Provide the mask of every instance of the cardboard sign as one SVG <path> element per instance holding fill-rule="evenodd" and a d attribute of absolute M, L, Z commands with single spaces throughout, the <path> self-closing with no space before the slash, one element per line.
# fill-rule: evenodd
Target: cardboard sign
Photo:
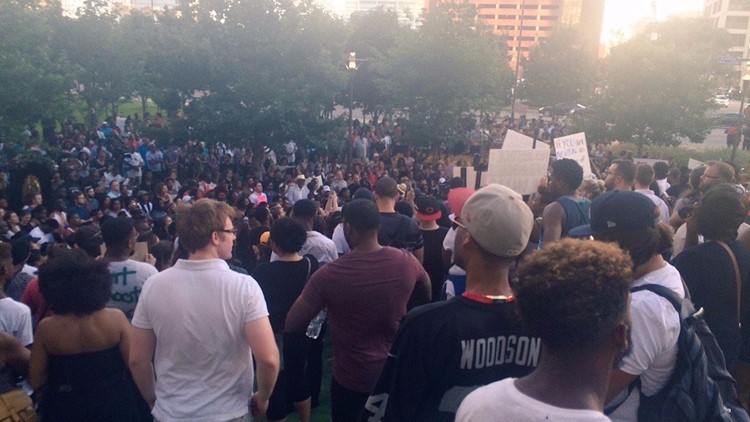
<path fill-rule="evenodd" d="M 554 141 L 556 156 L 557 159 L 572 159 L 578 162 L 582 166 L 585 177 L 592 173 L 591 168 L 586 140 L 584 132 L 557 138 Z"/>
<path fill-rule="evenodd" d="M 699 167 L 704 165 L 704 163 L 700 161 L 690 158 L 688 162 L 688 169 L 691 170 L 692 170 Z"/>
<path fill-rule="evenodd" d="M 538 140 L 536 141 L 536 145 L 534 145 L 534 139 L 528 136 L 512 130 L 508 130 L 502 145 L 502 150 L 530 150 L 535 148 L 540 149 L 545 149 L 549 150 L 550 146 L 547 144 Z"/>
<path fill-rule="evenodd" d="M 490 149 L 489 165 L 485 184 L 498 183 L 510 188 L 523 195 L 530 194 L 536 192 L 541 178 L 547 175 L 550 155 L 548 149 L 518 150 Z"/>

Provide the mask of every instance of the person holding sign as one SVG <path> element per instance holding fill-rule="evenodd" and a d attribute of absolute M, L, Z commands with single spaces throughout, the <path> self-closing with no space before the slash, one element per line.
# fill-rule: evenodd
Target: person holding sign
<path fill-rule="evenodd" d="M 576 192 L 583 180 L 583 168 L 573 159 L 560 159 L 552 163 L 552 169 L 548 183 L 548 189 L 559 198 L 545 207 L 542 216 L 542 226 L 543 230 L 542 247 L 546 246 L 567 236 L 569 230 L 580 225 L 588 224 L 590 220 L 590 209 L 591 201 L 583 197 L 578 196 Z"/>

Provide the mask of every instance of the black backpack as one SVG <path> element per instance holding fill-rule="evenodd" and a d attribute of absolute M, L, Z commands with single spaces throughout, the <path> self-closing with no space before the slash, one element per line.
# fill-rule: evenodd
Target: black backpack
<path fill-rule="evenodd" d="M 738 400 L 734 380 L 727 369 L 722 351 L 719 347 L 713 334 L 704 320 L 702 308 L 696 312 L 692 302 L 689 298 L 682 298 L 675 292 L 661 285 L 649 284 L 632 288 L 631 292 L 647 290 L 668 300 L 675 308 L 680 316 L 681 323 L 678 341 L 678 352 L 674 371 L 669 381 L 659 393 L 650 397 L 641 394 L 638 415 L 638 422 L 667 421 L 695 422 L 702 421 L 722 421 L 749 422 L 750 418 Z"/>

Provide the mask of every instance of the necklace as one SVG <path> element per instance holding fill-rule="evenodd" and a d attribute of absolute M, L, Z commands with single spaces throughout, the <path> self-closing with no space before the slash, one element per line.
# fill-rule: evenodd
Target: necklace
<path fill-rule="evenodd" d="M 510 302 L 515 300 L 515 296 L 495 295 L 483 295 L 471 292 L 464 292 L 462 296 L 466 298 L 477 302 L 484 303 L 493 303 L 497 301 L 506 301 Z"/>

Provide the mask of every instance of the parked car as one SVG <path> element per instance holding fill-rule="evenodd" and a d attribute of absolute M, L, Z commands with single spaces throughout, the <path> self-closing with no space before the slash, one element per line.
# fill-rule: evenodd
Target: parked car
<path fill-rule="evenodd" d="M 735 126 L 740 118 L 744 117 L 739 114 L 741 113 L 722 113 L 715 118 L 714 127 L 722 127 Z"/>
<path fill-rule="evenodd" d="M 726 95 L 716 95 L 714 98 L 714 102 L 717 106 L 718 105 L 725 107 L 729 107 L 729 97 Z"/>
<path fill-rule="evenodd" d="M 545 117 L 556 116 L 566 116 L 572 114 L 580 114 L 586 111 L 588 108 L 580 104 L 572 103 L 562 103 L 552 106 L 547 106 L 539 108 L 539 113 Z"/>

